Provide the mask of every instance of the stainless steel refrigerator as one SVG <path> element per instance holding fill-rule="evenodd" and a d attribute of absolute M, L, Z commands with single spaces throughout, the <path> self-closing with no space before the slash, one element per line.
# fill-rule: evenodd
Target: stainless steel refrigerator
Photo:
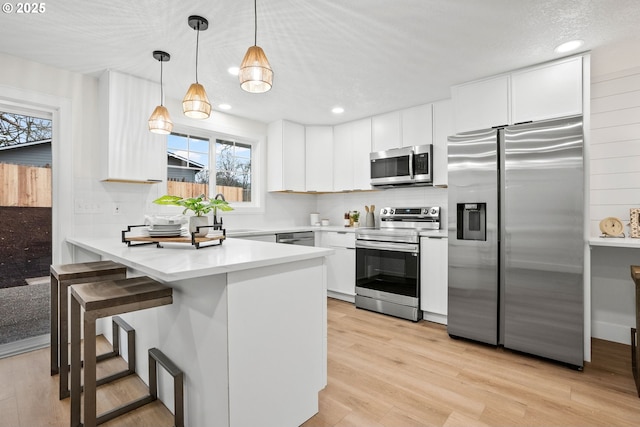
<path fill-rule="evenodd" d="M 548 358 L 581 368 L 583 364 L 583 279 L 584 237 L 583 130 L 581 116 L 465 133 L 449 137 L 448 154 L 448 334 L 454 337 L 462 337 Z"/>

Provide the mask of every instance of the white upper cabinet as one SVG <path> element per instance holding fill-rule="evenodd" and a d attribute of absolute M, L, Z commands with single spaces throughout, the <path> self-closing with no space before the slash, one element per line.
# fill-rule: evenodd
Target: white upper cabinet
<path fill-rule="evenodd" d="M 333 174 L 333 187 L 334 191 L 368 190 L 371 188 L 370 183 L 370 170 L 369 155 L 371 151 L 371 119 L 367 118 L 356 121 L 334 126 Z"/>
<path fill-rule="evenodd" d="M 448 186 L 448 137 L 454 134 L 453 127 L 452 101 L 449 99 L 433 103 L 433 186 Z"/>
<path fill-rule="evenodd" d="M 329 126 L 308 126 L 305 128 L 306 166 L 306 191 L 315 192 L 329 192 L 333 191 L 333 174 L 328 172 L 333 170 L 333 127 Z"/>
<path fill-rule="evenodd" d="M 166 136 L 151 133 L 148 129 L 148 119 L 160 100 L 160 88 L 159 84 L 114 71 L 106 71 L 100 76 L 99 83 L 100 133 L 101 137 L 102 162 L 101 179 L 108 181 L 147 183 L 161 182 L 166 179 Z"/>
<path fill-rule="evenodd" d="M 298 191 L 302 192 L 306 190 L 305 181 L 305 129 L 303 125 L 283 120 L 279 120 L 268 125 L 267 157 L 268 166 L 267 171 L 268 175 L 267 180 L 267 185 L 268 191 Z"/>
<path fill-rule="evenodd" d="M 454 131 L 458 133 L 506 125 L 510 123 L 509 108 L 509 90 L 510 80 L 508 75 L 500 76 L 451 87 L 454 119 Z"/>
<path fill-rule="evenodd" d="M 577 56 L 531 67 L 495 77 L 467 83 L 452 87 L 451 91 L 452 95 L 454 120 L 454 131 L 458 133 L 520 123 L 583 114 L 583 56 Z"/>
<path fill-rule="evenodd" d="M 353 189 L 353 170 L 352 166 L 353 162 L 353 125 L 352 122 L 334 126 L 333 172 L 333 191 L 348 191 Z"/>
<path fill-rule="evenodd" d="M 370 154 L 372 150 L 372 123 L 370 117 L 352 122 L 353 130 L 352 136 L 353 152 L 352 164 L 353 170 L 353 185 L 352 189 L 357 190 L 371 190 L 370 177 Z"/>
<path fill-rule="evenodd" d="M 396 148 L 402 147 L 401 118 L 400 111 L 395 111 L 393 112 L 384 114 L 373 117 L 371 126 L 372 130 L 372 151 L 376 152 Z"/>
<path fill-rule="evenodd" d="M 432 104 L 426 104 L 411 108 L 401 110 L 402 132 L 402 147 L 430 144 L 433 144 L 433 119 Z"/>
<path fill-rule="evenodd" d="M 511 75 L 512 95 L 512 109 L 513 123 L 518 123 L 541 120 L 578 114 L 582 114 L 582 93 L 583 89 L 582 74 L 582 57 L 575 57 L 569 59 L 551 63 L 516 72 Z"/>

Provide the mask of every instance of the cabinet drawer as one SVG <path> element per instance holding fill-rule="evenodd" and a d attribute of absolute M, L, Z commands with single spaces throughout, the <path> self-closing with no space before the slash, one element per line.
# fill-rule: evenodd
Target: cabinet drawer
<path fill-rule="evenodd" d="M 322 247 L 334 247 L 355 248 L 355 233 L 349 232 L 331 232 L 327 231 L 321 233 L 321 238 L 320 242 Z"/>

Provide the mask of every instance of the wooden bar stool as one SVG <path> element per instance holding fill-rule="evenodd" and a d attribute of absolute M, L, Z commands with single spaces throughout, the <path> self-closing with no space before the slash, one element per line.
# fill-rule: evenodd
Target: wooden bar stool
<path fill-rule="evenodd" d="M 51 376 L 60 373 L 59 384 L 59 398 L 63 399 L 69 396 L 69 387 L 68 383 L 69 367 L 68 342 L 68 287 L 73 284 L 91 282 L 102 280 L 121 279 L 126 277 L 126 266 L 112 261 L 99 261 L 94 262 L 54 265 L 50 266 L 51 277 L 50 281 L 51 291 L 51 316 L 50 325 L 51 343 L 50 347 L 51 359 Z"/>
<path fill-rule="evenodd" d="M 150 402 L 152 398 L 147 396 L 97 416 L 96 397 L 96 319 L 164 305 L 172 304 L 172 289 L 148 277 L 137 277 L 71 285 L 71 292 L 71 423 L 71 427 L 94 427 Z M 81 307 L 85 309 L 83 325 L 84 341 L 82 348 L 84 352 L 84 424 L 81 423 L 81 384 L 82 368 L 80 359 L 81 351 Z"/>

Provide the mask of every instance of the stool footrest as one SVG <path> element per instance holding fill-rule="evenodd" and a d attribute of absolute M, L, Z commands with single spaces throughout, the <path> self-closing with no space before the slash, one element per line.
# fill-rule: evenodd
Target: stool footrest
<path fill-rule="evenodd" d="M 118 407 L 99 415 L 96 419 L 96 424 L 99 425 L 132 411 L 141 407 L 156 400 L 151 397 L 153 396 L 147 395 L 127 404 L 122 405 Z"/>

